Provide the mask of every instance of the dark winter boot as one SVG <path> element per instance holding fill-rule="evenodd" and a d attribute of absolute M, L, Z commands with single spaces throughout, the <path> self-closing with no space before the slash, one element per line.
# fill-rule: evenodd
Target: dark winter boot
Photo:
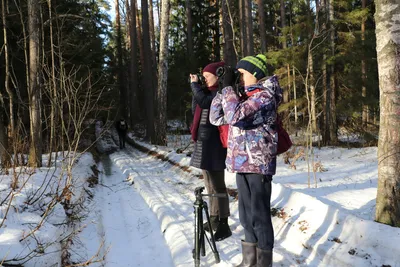
<path fill-rule="evenodd" d="M 272 250 L 263 250 L 257 247 L 257 267 L 272 267 L 273 259 L 273 257 Z"/>
<path fill-rule="evenodd" d="M 256 243 L 249 243 L 242 240 L 242 262 L 238 265 L 235 267 L 257 267 L 257 260 L 256 247 Z"/>
<path fill-rule="evenodd" d="M 217 228 L 219 223 L 219 217 L 217 216 L 210 216 L 210 220 L 211 226 L 214 232 Z M 206 221 L 203 225 L 204 230 L 208 232 L 210 231 L 209 227 L 207 222 Z"/>
<path fill-rule="evenodd" d="M 228 218 L 220 218 L 218 226 L 216 231 L 214 235 L 215 241 L 220 241 L 232 235 L 232 233 L 228 224 Z"/>

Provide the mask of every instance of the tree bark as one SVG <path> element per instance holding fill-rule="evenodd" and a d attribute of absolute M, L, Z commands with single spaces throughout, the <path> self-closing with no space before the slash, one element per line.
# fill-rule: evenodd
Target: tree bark
<path fill-rule="evenodd" d="M 144 53 L 142 32 L 142 28 L 141 24 L 140 15 L 138 10 L 136 0 L 135 2 L 136 19 L 137 29 L 136 27 L 137 32 L 137 36 L 139 48 L 139 52 L 141 65 L 143 68 L 144 64 L 144 59 L 145 61 Z M 142 89 L 145 86 L 142 84 Z M 142 82 L 143 83 L 143 79 L 142 78 Z"/>
<path fill-rule="evenodd" d="M 336 109 L 336 81 L 335 66 L 335 62 L 333 61 L 330 66 L 330 93 L 328 97 L 330 98 L 330 119 L 329 124 L 330 140 L 332 145 L 337 144 L 338 140 L 337 132 Z M 329 12 L 330 34 L 330 39 L 331 57 L 334 58 L 335 54 L 335 39 L 334 16 L 334 9 L 333 0 L 328 0 L 329 6 Z"/>
<path fill-rule="evenodd" d="M 116 27 L 117 35 L 116 43 L 117 51 L 117 84 L 119 89 L 120 95 L 120 100 L 119 115 L 120 117 L 124 117 L 128 114 L 127 109 L 126 101 L 127 99 L 126 93 L 126 89 L 123 82 L 123 71 L 122 38 L 121 22 L 120 15 L 119 0 L 115 0 Z"/>
<path fill-rule="evenodd" d="M 29 158 L 29 165 L 32 167 L 42 167 L 42 147 L 41 110 L 40 102 L 41 94 L 41 88 L 38 81 L 39 79 L 39 37 L 40 28 L 39 21 L 39 6 L 40 4 L 38 0 L 28 0 L 28 21 L 29 43 L 29 86 L 28 90 L 30 121 L 30 134 L 31 140 Z"/>
<path fill-rule="evenodd" d="M 125 26 L 126 44 L 126 49 L 128 50 L 130 49 L 131 41 L 130 43 L 131 35 L 131 30 L 130 32 L 131 26 L 130 27 L 131 21 L 131 16 L 130 5 L 129 0 L 125 0 L 125 10 L 126 14 L 125 19 Z M 129 80 L 128 83 L 130 83 Z"/>
<path fill-rule="evenodd" d="M 399 127 L 400 123 L 400 39 L 400 35 L 397 29 L 400 25 L 400 20 L 398 16 L 400 13 L 400 7 L 397 0 L 375 1 L 376 9 L 375 17 L 376 25 L 376 45 L 378 64 L 380 95 L 380 124 L 378 150 L 378 185 L 376 205 L 376 221 L 393 226 L 400 227 L 400 131 Z"/>
<path fill-rule="evenodd" d="M 236 66 L 237 60 L 237 53 L 234 44 L 234 39 L 233 22 L 230 8 L 233 6 L 232 1 L 233 0 L 222 0 L 222 14 L 223 36 L 224 40 L 223 51 L 224 61 L 227 65 L 232 66 Z"/>
<path fill-rule="evenodd" d="M 245 9 L 246 29 L 246 33 L 247 45 L 246 47 L 247 55 L 253 55 L 254 53 L 254 48 L 253 31 L 252 12 L 252 1 L 250 0 L 244 0 L 245 2 Z"/>
<path fill-rule="evenodd" d="M 219 0 L 214 0 L 215 9 L 216 15 L 215 13 L 216 18 L 214 24 L 213 49 L 213 53 L 215 57 L 214 61 L 219 62 L 217 61 L 221 61 L 220 37 L 220 29 L 219 25 L 220 19 L 220 15 Z"/>
<path fill-rule="evenodd" d="M 280 9 L 281 27 L 281 33 L 283 38 L 282 39 L 282 48 L 284 49 L 288 48 L 287 47 L 286 39 L 284 35 L 283 30 L 286 26 L 285 6 L 285 0 L 280 0 Z"/>
<path fill-rule="evenodd" d="M 266 53 L 267 49 L 267 45 L 266 28 L 266 24 L 264 6 L 264 1 L 262 0 L 257 0 L 258 10 L 259 27 L 261 46 L 261 51 L 263 54 Z"/>
<path fill-rule="evenodd" d="M 248 43 L 247 36 L 247 22 L 245 12 L 245 1 L 248 1 L 246 0 L 239 0 L 239 11 L 240 23 L 239 21 L 240 29 L 240 35 L 241 53 L 241 57 L 244 57 L 248 55 L 247 52 L 247 41 Z"/>
<path fill-rule="evenodd" d="M 186 5 L 186 9 L 187 27 L 187 56 L 188 64 L 189 66 L 192 61 L 194 64 L 193 59 L 194 61 L 193 52 L 193 43 L 192 26 L 193 28 L 192 21 L 192 15 L 190 3 L 190 0 L 186 0 L 185 5 Z"/>
<path fill-rule="evenodd" d="M 363 100 L 362 117 L 362 123 L 364 127 L 366 127 L 369 121 L 369 107 L 365 103 L 367 95 L 367 91 L 366 84 L 367 84 L 366 79 L 366 67 L 365 50 L 364 46 L 365 42 L 365 18 L 363 18 L 361 26 L 361 36 L 363 52 L 361 64 L 362 84 L 362 96 Z M 362 0 L 362 9 L 366 9 L 366 0 Z"/>
<path fill-rule="evenodd" d="M 141 0 L 142 16 L 142 28 L 143 46 L 144 64 L 142 68 L 144 81 L 144 87 L 146 102 L 145 100 L 146 112 L 146 121 L 147 125 L 146 138 L 147 139 L 154 143 L 155 139 L 154 122 L 154 87 L 152 71 L 151 64 L 151 55 L 150 36 L 148 10 L 147 0 Z"/>
<path fill-rule="evenodd" d="M 49 25 L 50 29 L 51 61 L 51 75 L 50 92 L 52 100 L 51 102 L 50 123 L 50 127 L 49 150 L 49 154 L 48 167 L 50 167 L 52 163 L 52 152 L 56 151 L 56 144 L 57 146 L 56 137 L 56 128 L 58 115 L 57 112 L 58 103 L 57 96 L 57 88 L 56 75 L 55 56 L 53 26 L 53 19 L 52 0 L 47 0 L 48 7 L 49 11 Z"/>
<path fill-rule="evenodd" d="M 129 24 L 130 28 L 130 83 L 130 113 L 131 111 L 130 118 L 130 123 L 132 127 L 138 118 L 139 118 L 138 113 L 139 113 L 138 102 L 138 59 L 137 55 L 138 45 L 138 41 L 136 27 L 136 0 L 130 0 L 131 4 L 130 5 L 130 14 L 129 18 L 131 20 Z"/>
<path fill-rule="evenodd" d="M 285 6 L 285 2 L 286 1 L 282 0 L 280 2 L 280 13 L 281 25 L 282 43 L 282 48 L 285 49 L 287 48 L 286 38 L 284 37 L 283 30 L 286 26 Z M 290 67 L 288 63 L 287 65 L 287 73 L 288 77 L 287 88 L 282 87 L 283 91 L 283 103 L 287 103 L 289 102 L 290 88 Z M 290 127 L 289 126 L 289 110 L 285 110 L 283 113 L 283 118 L 285 119 L 286 123 L 286 128 Z"/>
<path fill-rule="evenodd" d="M 155 89 L 157 86 L 156 87 L 157 75 L 157 68 L 158 68 L 157 64 L 157 60 L 156 56 L 157 54 L 156 39 L 155 35 L 154 18 L 153 5 L 153 1 L 151 0 L 149 0 L 149 15 L 150 35 L 151 46 L 152 64 L 152 72 L 153 78 L 155 82 Z"/>
<path fill-rule="evenodd" d="M 314 64 L 312 51 L 313 50 L 309 49 L 308 60 L 309 73 L 310 77 L 309 81 L 310 95 L 311 114 L 309 114 L 311 117 L 311 124 L 313 132 L 317 131 L 316 114 L 316 96 L 315 87 L 314 68 Z M 308 16 L 309 38 L 309 42 L 311 42 L 314 37 L 314 31 L 312 26 L 312 22 L 310 0 L 308 0 Z"/>
<path fill-rule="evenodd" d="M 7 24 L 6 10 L 8 10 L 8 5 L 4 2 L 7 0 L 2 0 L 1 3 L 2 12 L 3 34 L 4 43 L 3 45 L 4 49 L 5 69 L 5 75 L 4 80 L 5 84 L 5 88 L 9 96 L 10 122 L 10 133 L 13 138 L 14 144 L 14 157 L 17 157 L 15 148 L 16 146 L 16 141 L 15 139 L 16 135 L 14 125 L 15 127 L 13 108 L 13 94 L 10 88 L 10 67 L 8 47 Z M 6 165 L 8 165 L 10 157 L 8 156 L 9 154 L 7 151 L 8 147 L 8 143 L 7 128 L 5 117 L 6 117 L 4 98 L 0 91 L 0 98 L 2 110 L 0 116 L 0 158 L 2 167 L 10 167 Z"/>
<path fill-rule="evenodd" d="M 156 126 L 156 144 L 165 146 L 167 142 L 166 141 L 167 103 L 167 89 L 168 67 L 168 35 L 169 27 L 170 5 L 170 0 L 162 0 L 162 10 L 160 40 L 159 70 L 158 77 L 158 92 L 157 90 L 158 98 L 157 96 L 158 102 L 158 122 Z"/>

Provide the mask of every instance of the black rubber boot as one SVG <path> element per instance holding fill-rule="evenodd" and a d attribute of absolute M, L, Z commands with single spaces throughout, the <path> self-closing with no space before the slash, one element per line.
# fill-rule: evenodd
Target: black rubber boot
<path fill-rule="evenodd" d="M 214 232 L 216 230 L 219 224 L 219 217 L 217 216 L 210 216 L 210 220 L 211 226 Z M 207 222 L 206 221 L 203 225 L 204 230 L 208 232 L 209 232 L 209 227 Z"/>
<path fill-rule="evenodd" d="M 272 267 L 273 259 L 273 255 L 272 250 L 265 250 L 259 249 L 257 246 L 256 250 L 257 256 L 257 267 Z"/>
<path fill-rule="evenodd" d="M 242 240 L 242 262 L 238 265 L 235 267 L 257 267 L 257 260 L 256 247 L 256 243 L 249 243 Z"/>
<path fill-rule="evenodd" d="M 228 224 L 228 218 L 220 218 L 218 226 L 216 231 L 214 235 L 215 241 L 220 241 L 232 235 L 232 233 Z"/>

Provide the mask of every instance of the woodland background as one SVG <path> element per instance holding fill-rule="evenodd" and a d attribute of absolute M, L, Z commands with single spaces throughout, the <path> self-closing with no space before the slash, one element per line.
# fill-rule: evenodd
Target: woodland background
<path fill-rule="evenodd" d="M 303 144 L 309 146 L 311 154 L 313 145 L 341 145 L 338 136 L 343 133 L 358 135 L 362 141 L 354 145 L 377 145 L 379 127 L 390 134 L 380 135 L 383 163 L 392 168 L 386 173 L 381 173 L 385 195 L 378 188 L 378 194 L 391 196 L 382 209 L 390 215 L 381 221 L 393 225 L 400 225 L 400 211 L 397 204 L 400 200 L 398 163 L 398 130 L 397 97 L 393 84 L 398 86 L 397 72 L 382 72 L 382 77 L 378 77 L 377 35 L 382 34 L 382 41 L 390 39 L 386 47 L 392 50 L 378 49 L 387 56 L 380 64 L 394 65 L 398 57 L 395 28 L 378 32 L 376 24 L 381 21 L 383 29 L 391 19 L 394 25 L 399 10 L 397 1 L 392 1 L 310 0 L 275 1 L 227 0 L 195 1 L 191 0 L 137 1 L 131 0 L 115 1 L 113 6 L 103 0 L 26 0 L 1 0 L 0 77 L 0 152 L 3 168 L 27 164 L 32 167 L 42 167 L 42 154 L 50 154 L 48 164 L 52 164 L 51 151 L 84 151 L 93 147 L 94 121 L 100 119 L 106 124 L 120 117 L 128 118 L 132 130 L 144 126 L 146 139 L 153 144 L 166 145 L 167 120 L 174 119 L 184 120 L 187 128 L 191 120 L 191 97 L 188 80 L 188 73 L 200 73 L 202 68 L 209 63 L 222 60 L 233 66 L 244 56 L 263 53 L 267 56 L 271 74 L 278 75 L 285 94 L 280 110 L 289 133 L 304 136 Z M 391 82 L 389 99 L 395 103 L 379 102 L 379 81 Z M 111 21 L 108 12 L 115 11 L 115 20 Z M 18 187 L 16 177 L 12 187 Z M 382 114 L 382 105 L 388 108 Z"/>

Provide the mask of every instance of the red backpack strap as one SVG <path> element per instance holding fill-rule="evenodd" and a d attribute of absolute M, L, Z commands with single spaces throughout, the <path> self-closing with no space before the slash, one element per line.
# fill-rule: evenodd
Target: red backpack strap
<path fill-rule="evenodd" d="M 228 143 L 228 139 L 229 125 L 227 124 L 219 126 L 218 125 L 218 129 L 220 134 L 220 139 L 223 147 L 226 148 L 227 148 Z"/>

